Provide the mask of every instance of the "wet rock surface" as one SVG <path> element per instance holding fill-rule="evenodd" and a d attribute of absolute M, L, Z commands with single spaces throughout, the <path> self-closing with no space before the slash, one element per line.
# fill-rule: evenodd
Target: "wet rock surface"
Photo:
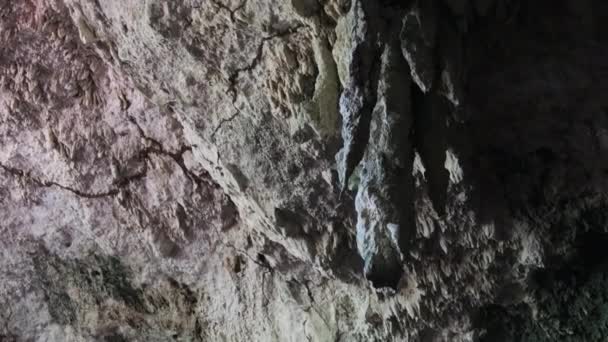
<path fill-rule="evenodd" d="M 85 0 L 0 0 L 0 319 L 0 341 L 601 341 L 605 339 L 606 217 L 607 131 L 608 27 L 602 20 L 608 9 L 602 1 L 437 0 L 433 1 L 303 0 L 284 1 L 252 0 L 107 1 Z"/>

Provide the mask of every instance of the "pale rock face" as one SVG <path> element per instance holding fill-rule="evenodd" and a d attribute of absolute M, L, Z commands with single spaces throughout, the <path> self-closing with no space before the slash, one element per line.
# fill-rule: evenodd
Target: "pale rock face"
<path fill-rule="evenodd" d="M 212 0 L 0 0 L 0 341 L 426 341 L 561 340 L 560 324 L 578 332 L 578 311 L 566 322 L 560 322 L 548 297 L 563 306 L 594 308 L 585 295 L 601 293 L 606 256 L 601 247 L 605 232 L 606 145 L 606 31 L 600 18 L 608 9 L 598 1 L 565 1 L 556 6 L 522 1 Z M 572 269 L 578 286 L 559 276 L 561 271 Z M 602 335 L 603 327 L 591 325 L 589 336 Z"/>

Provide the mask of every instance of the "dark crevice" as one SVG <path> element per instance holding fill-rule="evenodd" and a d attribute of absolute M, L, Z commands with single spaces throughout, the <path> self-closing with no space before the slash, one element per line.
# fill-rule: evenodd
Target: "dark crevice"
<path fill-rule="evenodd" d="M 564 260 L 559 264 L 554 262 L 552 267 L 539 270 L 532 275 L 530 294 L 534 301 L 536 314 L 533 314 L 532 308 L 524 303 L 507 306 L 492 304 L 484 307 L 480 310 L 475 323 L 479 331 L 487 331 L 477 339 L 481 342 L 499 341 L 504 342 L 541 342 L 564 341 L 568 342 L 587 341 L 604 341 L 608 333 L 608 303 L 605 289 L 608 285 L 608 249 L 604 246 L 608 245 L 608 234 L 596 231 L 590 231 L 580 235 L 576 240 L 574 253 L 568 260 Z M 595 222 L 599 225 L 605 225 L 607 222 Z"/>
<path fill-rule="evenodd" d="M 439 215 L 443 215 L 445 211 L 447 196 L 447 189 L 449 181 L 449 173 L 445 168 L 446 152 L 448 148 L 447 143 L 447 129 L 446 124 L 448 116 L 449 107 L 440 96 L 433 91 L 429 94 L 425 94 L 417 87 L 412 87 L 412 95 L 414 119 L 412 143 L 414 148 L 419 154 L 426 171 L 425 176 L 428 186 L 428 193 L 435 210 Z"/>

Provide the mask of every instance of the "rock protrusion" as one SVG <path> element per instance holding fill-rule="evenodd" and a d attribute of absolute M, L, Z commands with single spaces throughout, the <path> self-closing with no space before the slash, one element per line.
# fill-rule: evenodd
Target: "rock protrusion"
<path fill-rule="evenodd" d="M 413 210 L 412 206 L 413 184 L 412 170 L 413 162 L 413 151 L 408 137 L 412 124 L 411 105 L 409 96 L 411 83 L 407 64 L 401 55 L 398 42 L 394 41 L 386 45 L 381 61 L 382 67 L 378 88 L 378 101 L 374 109 L 371 127 L 370 142 L 364 158 L 361 179 L 356 199 L 356 209 L 358 214 L 357 229 L 357 245 L 365 264 L 364 269 L 366 277 L 371 280 L 375 287 L 396 287 L 403 273 L 402 263 L 413 222 Z"/>
<path fill-rule="evenodd" d="M 436 76 L 436 67 L 435 50 L 437 30 L 438 11 L 434 0 L 428 1 L 419 1 L 410 9 L 403 19 L 403 24 L 400 35 L 402 53 L 410 66 L 412 78 L 421 90 L 425 93 L 429 92 L 433 86 Z"/>

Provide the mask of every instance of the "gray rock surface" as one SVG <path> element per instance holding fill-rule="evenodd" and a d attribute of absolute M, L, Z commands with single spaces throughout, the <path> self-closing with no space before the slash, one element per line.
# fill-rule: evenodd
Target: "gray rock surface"
<path fill-rule="evenodd" d="M 608 77 L 608 28 L 602 19 L 608 8 L 602 1 L 527 1 L 253 0 L 0 0 L 0 335 L 0 341 L 596 341 L 605 339 L 606 209 L 608 126 L 606 90 Z"/>

